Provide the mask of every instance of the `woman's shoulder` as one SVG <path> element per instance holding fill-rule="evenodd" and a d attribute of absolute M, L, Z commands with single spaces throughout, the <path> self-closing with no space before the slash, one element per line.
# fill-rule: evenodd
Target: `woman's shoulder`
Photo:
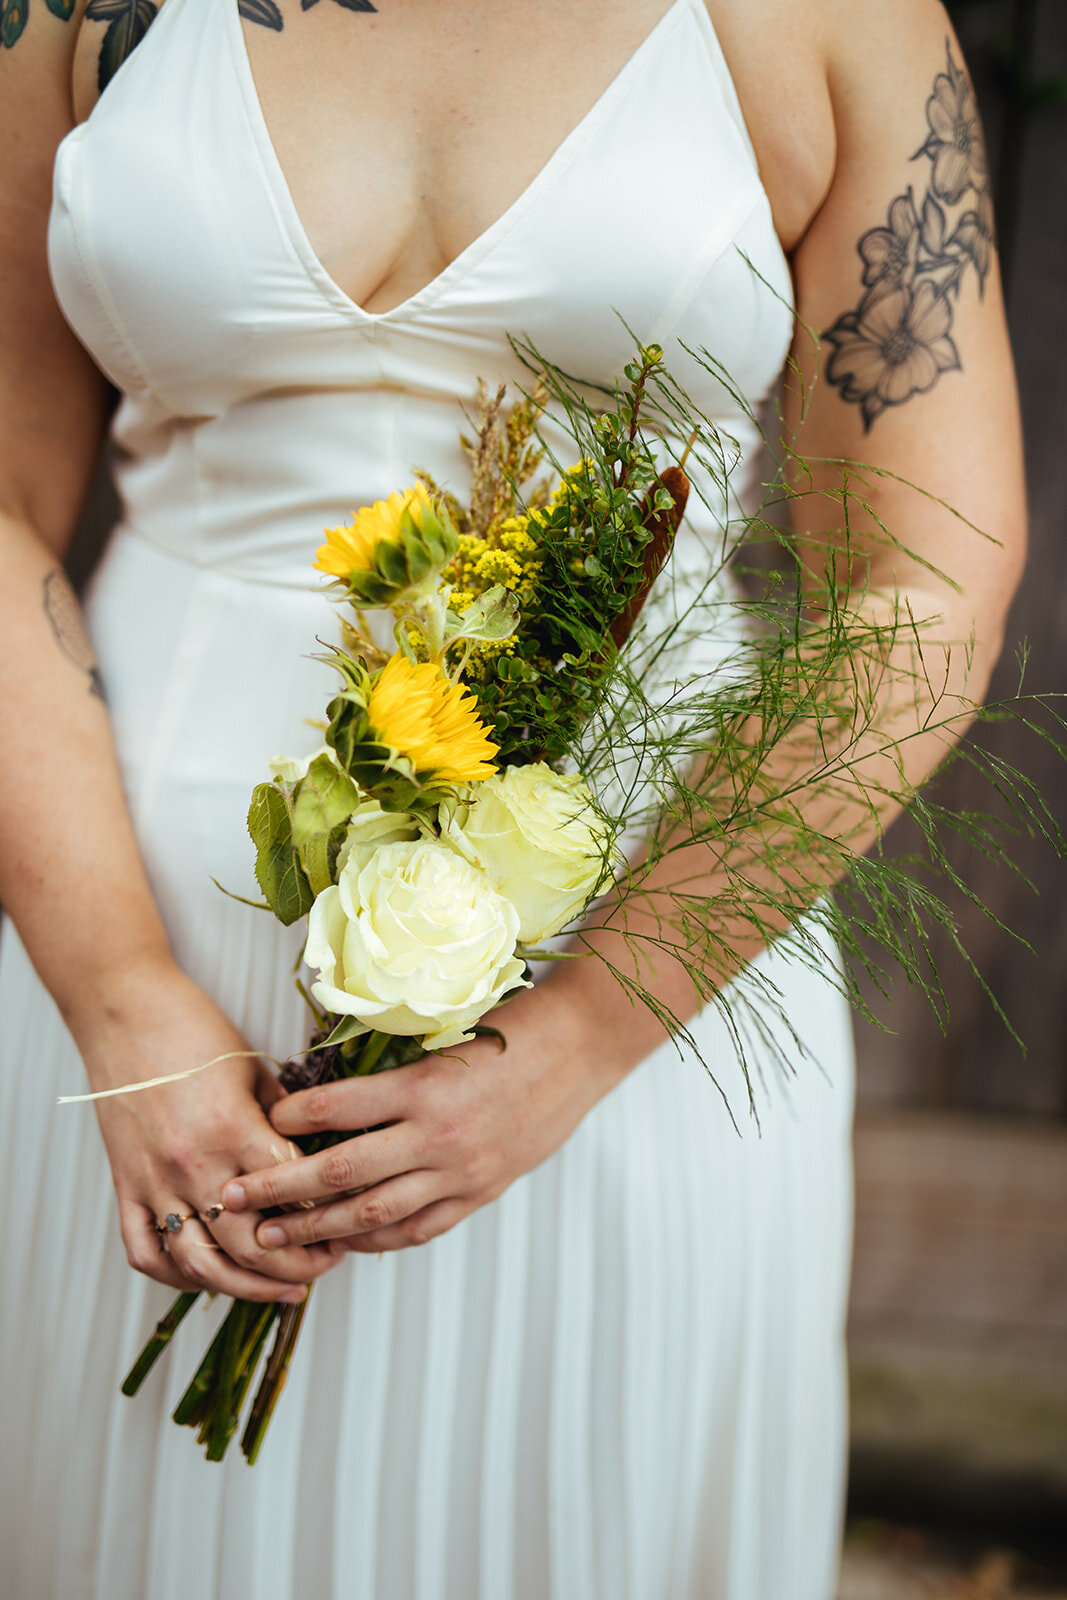
<path fill-rule="evenodd" d="M 138 45 L 168 0 L 137 0 L 128 4 L 118 0 L 5 0 L 0 6 L 0 83 L 10 91 L 21 85 L 49 104 L 64 104 L 75 123 L 84 121 L 121 65 Z"/>
<path fill-rule="evenodd" d="M 877 97 L 880 77 L 899 77 L 900 64 L 923 63 L 930 38 L 944 39 L 951 29 L 941 0 L 704 0 L 733 78 L 783 244 L 789 249 L 801 239 L 831 189 L 843 140 L 850 139 L 856 106 Z"/>

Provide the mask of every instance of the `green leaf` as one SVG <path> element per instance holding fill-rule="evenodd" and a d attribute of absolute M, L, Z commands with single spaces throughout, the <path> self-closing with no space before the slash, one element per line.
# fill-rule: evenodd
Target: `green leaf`
<path fill-rule="evenodd" d="M 293 843 L 300 847 L 317 836 L 328 834 L 335 826 L 348 818 L 363 796 L 360 790 L 347 773 L 343 772 L 329 756 L 321 755 L 312 761 L 305 776 L 295 787 L 292 832 Z"/>
<path fill-rule="evenodd" d="M 69 20 L 74 10 L 75 0 L 46 0 L 48 9 L 55 15 L 63 20 Z"/>
<path fill-rule="evenodd" d="M 273 784 L 260 784 L 254 789 L 248 816 L 248 829 L 257 850 L 255 869 L 257 881 L 273 912 L 284 925 L 289 926 L 310 910 L 314 897 L 294 846 L 289 808 L 284 793 Z"/>
<path fill-rule="evenodd" d="M 371 1031 L 370 1027 L 354 1016 L 349 1015 L 341 1018 L 327 1037 L 313 1048 L 318 1051 L 329 1046 L 339 1045 L 348 1041 L 364 1035 Z"/>
<path fill-rule="evenodd" d="M 328 835 L 320 833 L 299 847 L 300 861 L 310 886 L 312 894 L 316 897 L 333 883 L 329 862 Z"/>
<path fill-rule="evenodd" d="M 517 597 L 498 583 L 478 596 L 449 629 L 449 642 L 464 640 L 491 642 L 503 641 L 514 633 L 519 623 L 520 610 Z"/>
<path fill-rule="evenodd" d="M 366 742 L 368 726 L 364 705 L 355 703 L 348 694 L 339 694 L 328 704 L 327 711 L 329 725 L 326 736 L 327 743 L 334 749 L 341 767 L 350 770 L 357 747 Z"/>

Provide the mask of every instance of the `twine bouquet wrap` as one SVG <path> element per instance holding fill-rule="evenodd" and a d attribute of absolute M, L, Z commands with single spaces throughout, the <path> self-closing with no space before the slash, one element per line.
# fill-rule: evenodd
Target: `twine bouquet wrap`
<path fill-rule="evenodd" d="M 310 1044 L 281 1070 L 286 1089 L 407 1066 L 430 1050 L 456 1050 L 483 1031 L 506 1043 L 508 997 L 530 982 L 530 962 L 581 954 L 613 964 L 603 945 L 584 938 L 580 919 L 598 896 L 597 922 L 619 933 L 627 961 L 612 968 L 623 991 L 700 1057 L 696 1040 L 641 979 L 646 965 L 664 957 L 686 970 L 697 1002 L 721 1009 L 745 1066 L 745 1038 L 772 1039 L 778 1000 L 746 960 L 753 945 L 781 940 L 825 977 L 825 931 L 878 980 L 888 958 L 939 1005 L 937 986 L 922 962 L 928 922 L 954 923 L 922 869 L 868 851 L 884 810 L 907 806 L 927 841 L 927 865 L 947 869 L 946 832 L 1001 852 L 993 818 L 951 814 L 907 782 L 903 760 L 879 758 L 939 731 L 946 749 L 974 716 L 1031 715 L 1021 700 L 980 711 L 955 689 L 939 691 L 920 625 L 896 598 L 866 596 L 848 551 L 830 550 L 825 572 L 766 582 L 747 597 L 732 579 L 751 543 L 784 538 L 765 506 L 807 492 L 795 457 L 776 474 L 760 512 L 739 515 L 674 612 L 644 603 L 666 562 L 697 477 L 729 504 L 730 445 L 672 381 L 657 347 L 640 347 L 613 392 L 592 396 L 528 350 L 532 391 L 511 403 L 484 390 L 466 449 L 472 468 L 468 505 L 425 475 L 328 532 L 315 560 L 342 612 L 342 642 L 328 654 L 340 681 L 326 712 L 322 749 L 301 762 L 280 756 L 253 793 L 248 818 L 263 906 L 287 926 L 307 917 L 306 976 L 296 980 L 313 1016 Z M 196 1430 L 210 1460 L 224 1456 L 273 1335 L 240 1443 L 254 1463 L 290 1365 L 307 1300 L 293 1307 L 234 1302 L 173 1415 Z M 1063 844 L 1040 794 L 977 745 L 953 751 L 988 776 L 1021 825 Z M 152 1336 L 123 1386 L 132 1395 L 198 1296 L 182 1294 Z M 724 638 L 731 642 L 715 669 L 675 670 L 679 641 Z M 915 725 L 882 726 L 887 682 L 914 684 Z M 662 865 L 703 844 L 718 867 L 712 889 Z M 575 447 L 569 463 L 552 458 L 538 425 L 549 405 Z M 373 611 L 392 619 L 393 650 L 382 651 L 366 618 Z M 297 1141 L 306 1154 L 348 1135 L 320 1134 Z M 839 980 L 865 1011 L 852 967 Z M 541 947 L 569 926 L 568 952 Z M 860 476 L 847 492 L 863 505 Z"/>

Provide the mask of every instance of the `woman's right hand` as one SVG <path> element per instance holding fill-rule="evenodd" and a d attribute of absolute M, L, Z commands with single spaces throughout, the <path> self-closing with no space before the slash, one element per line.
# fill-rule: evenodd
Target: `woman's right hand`
<path fill-rule="evenodd" d="M 342 1257 L 325 1246 L 264 1250 L 255 1239 L 258 1213 L 221 1214 L 213 1221 L 186 1219 L 178 1231 L 161 1237 L 155 1225 L 169 1214 L 204 1213 L 218 1201 L 227 1179 L 288 1159 L 299 1153 L 272 1129 L 266 1110 L 281 1091 L 262 1061 L 239 1056 L 184 1080 L 94 1102 L 109 1158 L 118 1200 L 122 1235 L 131 1267 L 180 1290 L 208 1290 L 251 1301 L 300 1301 L 308 1284 Z M 215 1003 L 176 967 L 154 961 L 146 970 L 127 970 L 98 993 L 84 1015 L 69 1019 L 95 1091 L 176 1073 L 234 1051 L 248 1051 L 248 1043 Z"/>

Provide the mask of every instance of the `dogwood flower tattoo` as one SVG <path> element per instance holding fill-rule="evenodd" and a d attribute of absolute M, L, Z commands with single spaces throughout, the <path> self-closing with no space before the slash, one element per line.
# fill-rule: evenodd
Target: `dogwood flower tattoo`
<path fill-rule="evenodd" d="M 822 336 L 832 348 L 825 373 L 845 401 L 860 405 L 865 432 L 883 411 L 933 387 L 942 372 L 960 369 L 959 353 L 951 335 L 953 308 L 964 274 L 973 267 L 981 295 L 995 245 L 987 159 L 973 89 L 946 42 L 946 72 L 938 74 L 926 104 L 928 137 L 912 159 L 927 158 L 931 164 L 927 189 L 920 206 L 911 187 L 891 203 L 885 225 L 869 229 L 858 242 L 865 292 L 857 308 L 843 314 Z"/>

